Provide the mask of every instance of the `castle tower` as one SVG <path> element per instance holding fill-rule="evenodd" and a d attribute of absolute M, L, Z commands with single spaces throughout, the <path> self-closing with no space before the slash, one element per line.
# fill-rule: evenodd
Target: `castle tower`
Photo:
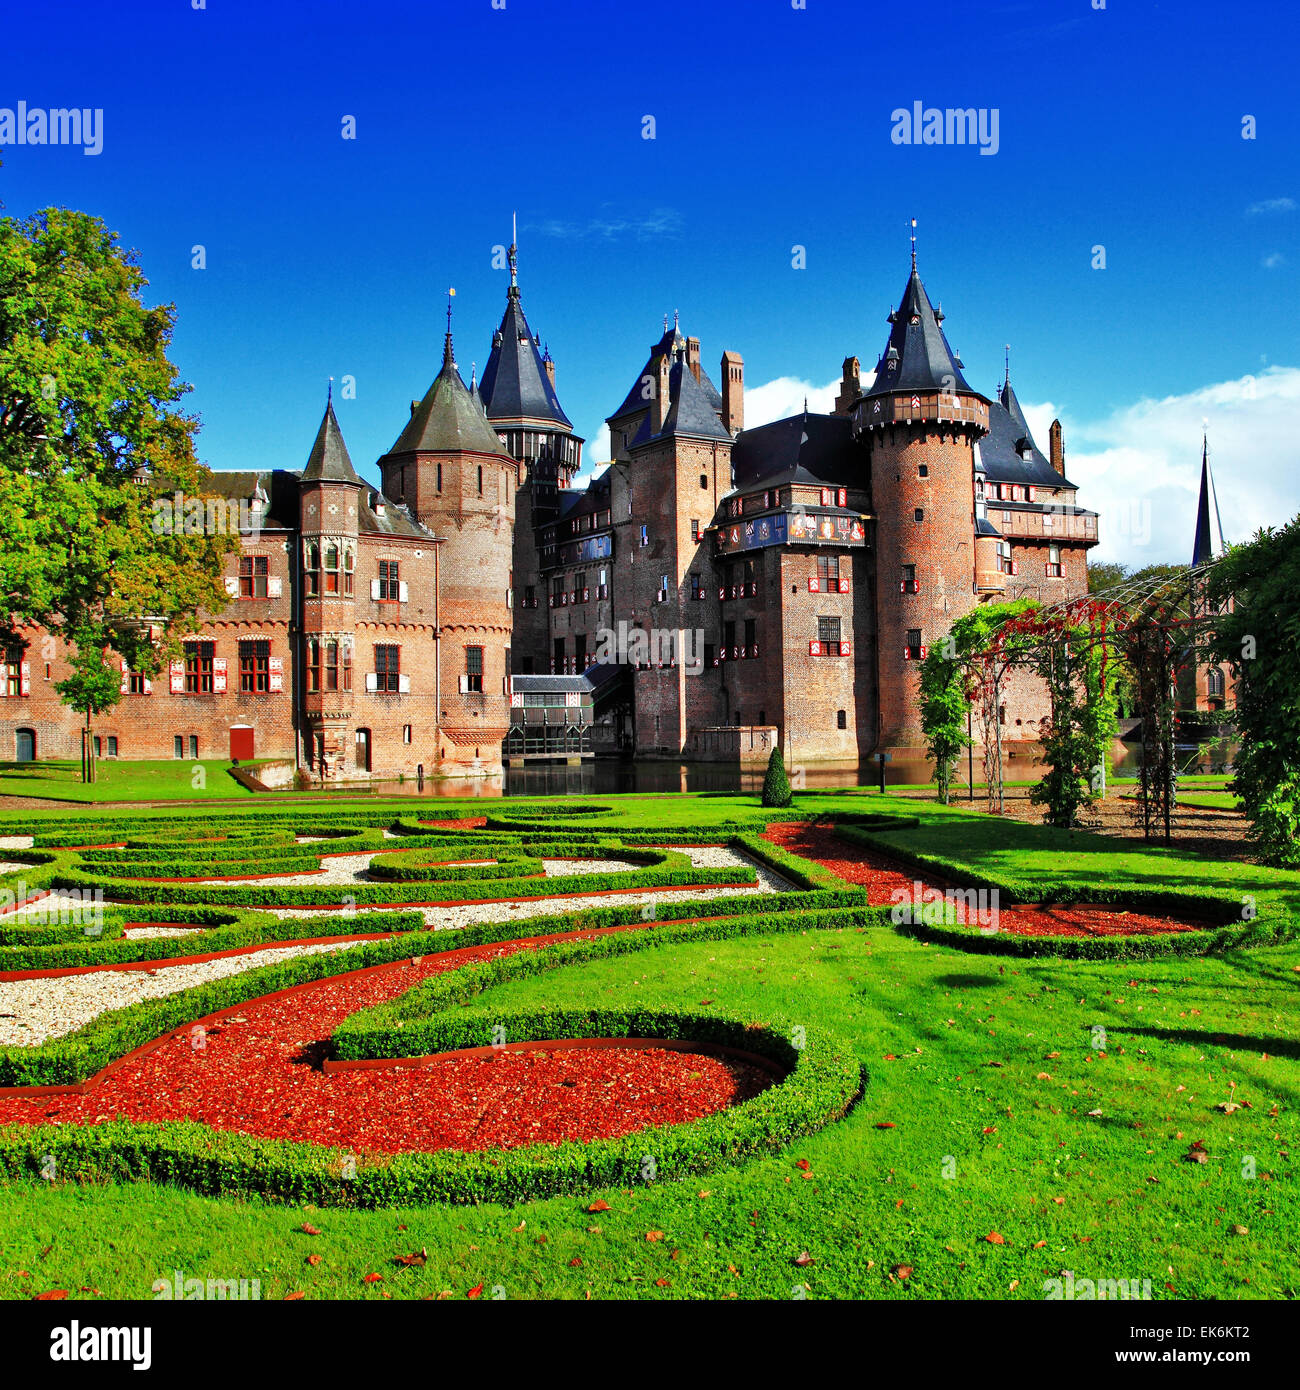
<path fill-rule="evenodd" d="M 412 403 L 411 418 L 393 446 L 378 462 L 386 495 L 404 503 L 417 522 L 438 535 L 438 612 L 437 759 L 491 775 L 501 770 L 501 744 L 509 728 L 509 680 L 512 638 L 512 553 L 519 465 L 509 454 L 461 378 L 454 359 L 449 310 L 442 368 L 422 399 Z"/>
<path fill-rule="evenodd" d="M 332 669 L 348 675 L 333 682 L 303 681 L 304 759 L 318 777 L 340 777 L 354 769 L 351 745 L 354 705 L 351 677 L 355 626 L 355 594 L 360 506 L 367 485 L 355 472 L 330 400 L 299 483 L 302 648 L 298 654 L 301 671 Z"/>
<path fill-rule="evenodd" d="M 1208 436 L 1203 436 L 1203 451 L 1198 508 L 1192 558 L 1193 567 L 1221 558 L 1228 550 L 1224 539 L 1214 483 L 1208 457 Z"/>
<path fill-rule="evenodd" d="M 918 705 L 919 659 L 925 650 L 978 602 L 975 590 L 975 442 L 989 431 L 989 399 L 970 388 L 941 328 L 944 315 L 932 305 L 917 271 L 913 244 L 911 272 L 898 309 L 889 315 L 891 332 L 871 386 L 851 411 L 856 434 L 869 445 L 873 501 L 876 512 L 875 547 L 879 624 L 878 652 L 879 724 L 878 749 L 917 750 L 923 743 Z"/>
<path fill-rule="evenodd" d="M 526 322 L 517 277 L 517 247 L 513 241 L 509 249 L 510 281 L 506 308 L 477 389 L 483 410 L 505 449 L 521 465 L 513 566 L 516 575 L 514 669 L 547 670 L 549 637 L 545 597 L 539 602 L 541 562 L 536 534 L 539 528 L 553 524 L 559 515 L 561 497 L 580 468 L 582 443 L 560 405 L 555 388 L 555 363 Z"/>
<path fill-rule="evenodd" d="M 619 495 L 613 507 L 618 538 L 615 556 L 616 611 L 630 634 L 645 633 L 645 646 L 627 655 L 633 666 L 636 750 L 644 756 L 681 757 L 689 727 L 714 722 L 715 683 L 688 674 L 681 657 L 682 634 L 703 628 L 707 593 L 712 591 L 711 543 L 706 534 L 721 497 L 731 490 L 732 434 L 723 416 L 740 419 L 743 364 L 736 353 L 723 356 L 724 381 L 731 382 L 728 369 L 736 370 L 730 410 L 699 364 L 698 347 L 673 327 L 652 350 L 648 363 L 610 424 Z"/>

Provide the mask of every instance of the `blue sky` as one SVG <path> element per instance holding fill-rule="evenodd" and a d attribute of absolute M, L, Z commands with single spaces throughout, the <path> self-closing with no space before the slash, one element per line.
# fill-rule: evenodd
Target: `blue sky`
<path fill-rule="evenodd" d="M 1226 526 L 1242 534 L 1297 510 L 1292 427 L 1300 407 L 1296 266 L 1300 264 L 1300 122 L 1290 68 L 1300 22 L 1291 6 L 1029 0 L 942 7 L 868 5 L 847 0 L 702 0 L 672 7 L 529 0 L 271 6 L 223 0 L 103 5 L 73 1 L 54 24 L 39 6 L 9 11 L 0 108 L 102 107 L 104 151 L 25 146 L 1 150 L 0 197 L 12 216 L 55 203 L 97 213 L 139 252 L 154 295 L 179 307 L 173 358 L 195 389 L 187 404 L 201 415 L 200 455 L 215 468 L 301 467 L 320 419 L 327 377 L 354 376 L 357 398 L 337 403 L 353 459 L 368 477 L 440 365 L 446 286 L 455 285 L 457 360 L 484 363 L 508 279 L 490 263 L 517 209 L 524 310 L 557 359 L 559 395 L 579 432 L 593 441 L 675 308 L 713 371 L 724 347 L 745 356 L 750 423 L 810 401 L 823 407 L 846 354 L 873 366 L 908 270 L 908 218 L 917 217 L 921 273 L 978 390 L 994 389 L 1010 341 L 1013 378 L 1039 432 L 1059 414 L 1081 500 L 1103 511 L 1103 553 L 1142 564 L 1186 549 L 1202 418 L 1208 418 Z M 891 112 L 915 103 L 998 110 L 999 149 L 892 144 Z M 206 270 L 190 268 L 195 244 L 206 248 Z M 342 139 L 343 117 L 356 117 L 356 140 Z M 792 268 L 792 247 L 806 247 L 806 269 Z"/>

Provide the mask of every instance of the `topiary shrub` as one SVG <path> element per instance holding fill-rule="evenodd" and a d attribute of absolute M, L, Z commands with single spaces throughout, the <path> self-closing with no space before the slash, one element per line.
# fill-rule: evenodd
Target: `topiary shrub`
<path fill-rule="evenodd" d="M 793 793 L 786 772 L 781 748 L 776 746 L 770 756 L 765 776 L 762 794 L 762 803 L 763 807 L 784 808 L 790 806 L 793 799 Z"/>

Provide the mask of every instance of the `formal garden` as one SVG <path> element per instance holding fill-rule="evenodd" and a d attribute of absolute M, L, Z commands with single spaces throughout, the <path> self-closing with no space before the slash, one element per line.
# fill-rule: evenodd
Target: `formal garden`
<path fill-rule="evenodd" d="M 797 795 L 785 809 L 727 795 L 532 802 L 311 802 L 10 812 L 0 835 L 0 1235 L 0 1288 L 6 1297 L 161 1297 L 175 1280 L 248 1279 L 263 1298 L 826 1297 L 1042 1299 L 1059 1278 L 1149 1280 L 1151 1298 L 1293 1297 L 1297 1205 L 1290 1157 L 1300 1065 L 1294 936 L 1300 880 L 1290 868 L 1200 860 L 1171 847 L 1001 820 L 954 806 L 851 790 Z"/>

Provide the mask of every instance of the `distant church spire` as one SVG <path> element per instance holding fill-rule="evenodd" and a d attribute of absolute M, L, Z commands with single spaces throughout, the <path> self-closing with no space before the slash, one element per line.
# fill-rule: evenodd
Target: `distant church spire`
<path fill-rule="evenodd" d="M 1207 563 L 1226 554 L 1227 548 L 1223 535 L 1216 493 L 1208 457 L 1208 433 L 1203 435 L 1203 450 L 1199 500 L 1192 560 L 1193 567 Z"/>

